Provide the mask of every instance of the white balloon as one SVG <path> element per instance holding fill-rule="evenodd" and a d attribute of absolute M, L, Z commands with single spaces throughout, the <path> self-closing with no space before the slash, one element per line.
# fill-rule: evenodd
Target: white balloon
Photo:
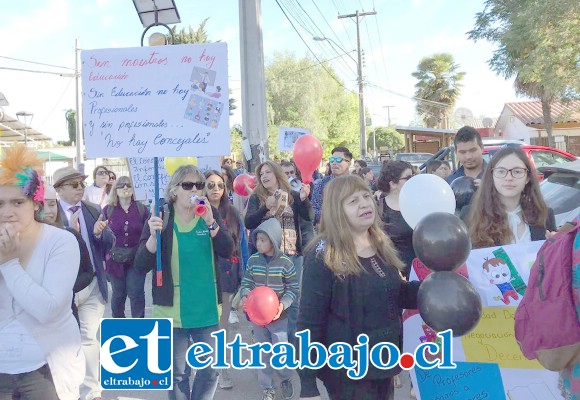
<path fill-rule="evenodd" d="M 420 220 L 431 213 L 438 212 L 446 212 L 454 215 L 456 205 L 455 196 L 450 186 L 445 180 L 438 176 L 433 174 L 420 174 L 413 177 L 405 184 L 401 190 L 399 198 L 400 208 L 402 216 L 413 230 Z"/>

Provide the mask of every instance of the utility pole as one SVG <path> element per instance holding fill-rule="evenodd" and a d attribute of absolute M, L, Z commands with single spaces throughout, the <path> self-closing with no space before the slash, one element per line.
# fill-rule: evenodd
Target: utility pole
<path fill-rule="evenodd" d="M 76 97 L 75 101 L 76 121 L 76 137 L 75 141 L 76 147 L 76 167 L 80 172 L 84 174 L 83 151 L 83 137 L 81 129 L 81 115 L 82 111 L 80 107 L 79 84 L 80 73 L 79 66 L 79 52 L 80 50 L 78 37 L 75 41 L 75 89 Z"/>
<path fill-rule="evenodd" d="M 388 119 L 388 126 L 392 125 L 391 124 L 390 109 L 390 108 L 394 108 L 396 106 L 392 105 L 386 105 L 388 106 L 384 106 L 382 107 L 387 109 Z"/>
<path fill-rule="evenodd" d="M 248 139 L 251 151 L 251 158 L 248 168 L 252 172 L 262 161 L 268 158 L 268 134 L 267 129 L 265 81 L 261 15 L 261 0 L 239 0 L 240 41 L 241 63 L 241 92 L 243 136 Z"/>
<path fill-rule="evenodd" d="M 338 16 L 339 19 L 344 18 L 357 18 L 355 19 L 357 30 L 357 42 L 358 64 L 357 72 L 358 74 L 359 98 L 359 111 L 360 133 L 360 145 L 361 157 L 366 157 L 366 127 L 364 103 L 364 93 L 362 71 L 361 41 L 360 38 L 360 18 L 369 15 L 376 15 L 376 11 L 370 12 L 360 12 L 357 10 L 355 14 L 341 15 Z"/>

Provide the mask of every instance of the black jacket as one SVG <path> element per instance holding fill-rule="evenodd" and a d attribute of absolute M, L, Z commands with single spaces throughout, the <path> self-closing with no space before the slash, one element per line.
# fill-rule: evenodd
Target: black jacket
<path fill-rule="evenodd" d="M 174 288 L 171 270 L 171 257 L 173 244 L 174 209 L 173 204 L 169 204 L 166 212 L 168 211 L 167 223 L 161 234 L 161 245 L 162 287 L 157 286 L 155 272 L 153 272 L 153 281 L 152 290 L 153 304 L 163 306 L 173 306 L 174 292 Z M 224 226 L 223 222 L 218 210 L 212 206 L 212 210 L 214 217 L 220 228 L 216 236 L 212 238 L 214 253 L 214 264 L 217 287 L 218 302 L 221 304 L 221 289 L 220 291 L 218 264 L 216 260 L 217 256 L 227 258 L 231 257 L 234 247 L 233 239 Z M 140 240 L 140 244 L 135 257 L 134 267 L 141 272 L 145 273 L 156 268 L 156 253 L 150 253 L 146 247 L 146 243 L 150 236 L 150 231 L 149 226 L 146 222 Z"/>
<path fill-rule="evenodd" d="M 420 282 L 407 282 L 401 279 L 399 272 L 392 266 L 381 266 L 386 278 L 381 278 L 371 269 L 368 273 L 342 278 L 335 276 L 324 264 L 322 251 L 313 250 L 305 254 L 300 306 L 297 327 L 297 332 L 309 328 L 311 335 L 311 342 L 320 342 L 328 348 L 332 343 L 343 342 L 356 345 L 358 335 L 364 333 L 369 336 L 369 348 L 380 342 L 390 342 L 401 347 L 402 329 L 401 313 L 403 308 L 417 309 L 417 294 Z M 317 376 L 324 381 L 347 379 L 346 370 L 333 370 L 326 367 L 320 370 L 303 369 L 299 371 L 302 386 L 301 397 L 310 397 L 318 395 L 316 380 Z M 379 370 L 371 365 L 367 374 L 362 380 L 383 379 L 396 375 L 400 370 L 396 368 L 389 370 Z"/>

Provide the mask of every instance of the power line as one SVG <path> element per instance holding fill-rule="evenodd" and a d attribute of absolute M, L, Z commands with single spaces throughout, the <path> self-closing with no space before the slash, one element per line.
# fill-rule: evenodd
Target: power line
<path fill-rule="evenodd" d="M 0 58 L 2 58 L 16 61 L 23 62 L 40 65 L 53 67 L 66 69 L 70 70 L 75 71 L 74 68 L 49 64 L 37 62 L 26 60 L 20 59 L 4 56 L 0 56 Z"/>
<path fill-rule="evenodd" d="M 387 88 L 374 84 L 370 82 L 367 82 L 367 85 L 377 88 L 395 95 L 408 99 L 418 101 L 423 103 L 427 103 L 435 107 L 445 108 L 449 107 L 449 105 L 444 103 L 423 99 L 413 96 L 409 96 L 399 93 Z"/>
<path fill-rule="evenodd" d="M 0 67 L 0 69 L 24 72 L 40 73 L 57 75 L 63 77 L 75 77 L 75 74 L 65 73 L 54 72 L 48 71 L 32 70 L 17 68 L 4 67 Z"/>
<path fill-rule="evenodd" d="M 280 8 L 284 15 L 291 25 L 296 32 L 307 48 L 312 54 L 314 57 L 331 77 L 342 87 L 346 90 L 354 94 L 356 94 L 355 92 L 345 87 L 343 83 L 338 80 L 321 62 L 316 55 L 308 45 L 307 43 L 299 32 L 294 24 L 288 16 L 286 12 L 281 5 L 279 1 L 280 0 L 275 0 L 279 8 Z"/>

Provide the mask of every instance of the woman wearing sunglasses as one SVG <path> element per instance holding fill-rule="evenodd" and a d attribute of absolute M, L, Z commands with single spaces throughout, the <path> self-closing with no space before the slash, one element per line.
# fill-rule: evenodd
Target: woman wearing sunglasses
<path fill-rule="evenodd" d="M 152 288 L 153 300 L 153 317 L 166 318 L 173 318 L 173 390 L 169 392 L 169 400 L 198 399 L 207 400 L 213 398 L 217 385 L 217 371 L 209 367 L 197 370 L 191 390 L 186 369 L 185 355 L 191 341 L 196 342 L 214 343 L 211 333 L 218 330 L 218 304 L 221 299 L 221 291 L 216 260 L 216 256 L 227 258 L 232 256 L 234 244 L 231 236 L 226 228 L 219 213 L 204 196 L 205 177 L 194 165 L 180 166 L 174 173 L 166 187 L 165 194 L 166 205 L 161 216 L 152 216 L 143 231 L 134 266 L 145 272 L 156 269 L 157 232 L 161 232 L 161 258 L 162 280 L 161 285 L 156 284 L 156 274 L 153 275 L 154 283 Z"/>
<path fill-rule="evenodd" d="M 110 179 L 110 172 L 105 166 L 99 165 L 93 171 L 93 185 L 86 187 L 84 193 L 83 200 L 85 200 L 97 204 L 101 207 L 103 207 L 108 203 L 109 199 L 109 191 L 107 187 L 109 183 Z"/>
<path fill-rule="evenodd" d="M 246 227 L 252 230 L 258 227 L 264 220 L 274 217 L 280 222 L 283 232 L 280 250 L 291 258 L 294 263 L 297 273 L 299 283 L 302 274 L 303 250 L 302 241 L 301 220 L 314 221 L 314 211 L 309 199 L 310 186 L 303 184 L 299 192 L 292 190 L 287 178 L 279 164 L 269 160 L 256 167 L 257 185 L 249 200 L 245 220 Z M 295 343 L 297 339 L 295 335 L 299 301 L 299 294 L 289 310 L 288 335 L 290 343 Z M 255 248 L 250 250 L 254 252 Z"/>
<path fill-rule="evenodd" d="M 143 318 L 145 313 L 145 295 L 144 291 L 145 275 L 132 266 L 139 243 L 139 239 L 149 217 L 149 211 L 142 203 L 135 201 L 132 180 L 126 176 L 122 176 L 116 181 L 111 193 L 109 204 L 103 208 L 103 214 L 116 239 L 115 246 L 105 255 L 106 271 L 112 287 L 111 306 L 113 318 L 125 318 L 125 304 L 128 296 L 130 300 L 132 318 Z"/>
<path fill-rule="evenodd" d="M 237 291 L 245 268 L 249 253 L 245 227 L 238 211 L 229 203 L 226 191 L 225 181 L 223 176 L 220 172 L 213 170 L 205 171 L 206 182 L 205 189 L 207 198 L 212 206 L 219 211 L 226 229 L 232 237 L 234 242 L 234 250 L 231 257 L 227 258 L 217 256 L 218 272 L 222 294 L 222 312 L 219 323 L 220 329 L 228 330 L 228 323 L 231 313 L 235 314 L 235 310 L 232 310 L 232 298 Z M 233 384 L 229 376 L 228 370 L 220 370 L 219 383 L 222 389 L 232 388 Z"/>
<path fill-rule="evenodd" d="M 506 147 L 497 152 L 493 157 L 484 172 L 481 183 L 474 196 L 473 202 L 462 210 L 467 217 L 467 222 L 471 235 L 473 248 L 479 248 L 543 240 L 549 232 L 556 230 L 554 213 L 552 209 L 548 208 L 539 189 L 538 181 L 528 158 L 520 148 L 514 147 Z"/>

